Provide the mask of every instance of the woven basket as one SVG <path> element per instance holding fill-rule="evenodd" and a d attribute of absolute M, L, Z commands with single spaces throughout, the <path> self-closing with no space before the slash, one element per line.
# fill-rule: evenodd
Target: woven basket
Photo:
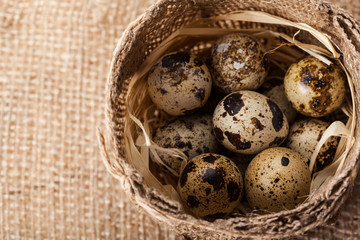
<path fill-rule="evenodd" d="M 129 26 L 120 40 L 115 50 L 107 84 L 106 99 L 106 114 L 108 130 L 112 143 L 107 149 L 103 135 L 99 134 L 101 148 L 105 162 L 109 163 L 107 167 L 111 174 L 119 180 L 127 193 L 135 202 L 155 218 L 172 226 L 177 232 L 190 239 L 221 239 L 225 238 L 234 239 L 242 237 L 251 238 L 279 238 L 299 235 L 317 226 L 328 223 L 336 218 L 345 200 L 350 193 L 358 170 L 358 159 L 360 144 L 359 131 L 355 131 L 355 142 L 345 162 L 343 169 L 340 174 L 333 178 L 323 191 L 313 195 L 310 199 L 293 210 L 258 216 L 239 216 L 228 219 L 219 219 L 213 222 L 198 219 L 184 212 L 179 202 L 171 200 L 153 187 L 145 184 L 142 176 L 129 162 L 125 155 L 124 125 L 126 108 L 125 98 L 129 85 L 129 81 L 149 54 L 153 50 L 172 33 L 195 20 L 224 14 L 235 11 L 242 10 L 262 11 L 296 22 L 305 23 L 327 35 L 339 49 L 343 55 L 342 61 L 352 77 L 355 90 L 360 88 L 360 28 L 356 21 L 343 10 L 335 8 L 326 2 L 314 0 L 299 0 L 255 1 L 247 0 L 243 1 L 195 0 L 172 0 L 170 1 L 160 1 Z M 359 111 L 359 93 L 355 91 L 355 108 L 358 117 Z M 280 31 L 285 31 L 283 26 L 274 26 Z M 115 155 L 110 157 L 109 150 L 114 151 Z M 356 130 L 360 123 L 357 117 Z"/>

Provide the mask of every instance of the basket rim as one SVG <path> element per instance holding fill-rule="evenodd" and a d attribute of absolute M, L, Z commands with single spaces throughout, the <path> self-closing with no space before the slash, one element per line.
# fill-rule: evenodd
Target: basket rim
<path fill-rule="evenodd" d="M 122 35 L 115 48 L 107 81 L 106 96 L 106 110 L 105 114 L 109 132 L 111 133 L 112 145 L 116 148 L 119 137 L 114 130 L 117 124 L 114 120 L 118 117 L 113 113 L 117 111 L 111 98 L 117 92 L 114 92 L 114 85 L 118 84 L 119 74 L 117 71 L 119 58 L 126 58 L 131 48 L 135 47 L 133 42 L 129 43 L 129 39 L 136 35 L 141 29 L 146 28 L 147 24 L 155 19 L 154 15 L 158 10 L 159 6 L 164 5 L 169 1 L 162 0 L 159 1 L 129 25 Z M 117 154 L 116 160 L 125 170 L 121 174 L 125 181 L 131 183 L 124 187 L 126 191 L 135 201 L 152 215 L 163 221 L 173 218 L 185 224 L 190 224 L 199 226 L 199 224 L 214 230 L 220 231 L 221 229 L 217 228 L 219 222 L 229 221 L 222 219 L 211 222 L 193 217 L 194 216 L 184 213 L 172 216 L 166 211 L 146 200 L 150 195 L 157 194 L 161 196 L 164 200 L 168 200 L 167 197 L 152 187 L 144 185 L 139 172 L 131 166 L 121 154 Z M 288 211 L 283 211 L 279 213 L 274 213 L 253 217 L 238 217 L 245 219 L 252 218 L 265 219 L 272 219 L 286 216 L 285 212 L 288 214 L 299 213 L 300 217 L 304 210 L 313 206 L 318 202 L 325 202 L 332 191 L 345 185 L 345 191 L 341 192 L 337 199 L 345 198 L 350 194 L 354 180 L 359 168 L 359 161 L 357 160 L 360 154 L 360 149 L 354 146 L 350 153 L 354 155 L 352 166 L 345 167 L 339 176 L 333 178 L 327 187 L 327 191 L 317 194 L 311 198 L 311 200 L 300 205 L 296 208 Z M 330 220 L 327 215 L 322 218 L 314 220 L 312 224 L 300 227 L 298 233 L 309 230 Z M 334 15 L 339 14 L 346 14 L 343 10 L 335 8 L 330 4 L 323 1 L 317 0 L 314 2 L 328 4 Z M 234 234 L 238 236 L 257 237 L 253 234 L 247 234 L 236 232 L 226 232 L 229 234 Z M 293 236 L 294 232 L 287 235 L 282 232 L 277 235 L 269 235 L 269 237 L 276 237 Z M 359 25 L 354 21 L 358 30 L 360 29 Z M 193 1 L 189 0 L 189 2 L 195 3 L 200 1 Z M 342 206 L 338 206 L 336 212 Z M 181 223 L 174 224 L 175 227 Z M 353 17 L 347 16 L 351 19 Z M 142 188 L 140 191 L 138 188 Z"/>

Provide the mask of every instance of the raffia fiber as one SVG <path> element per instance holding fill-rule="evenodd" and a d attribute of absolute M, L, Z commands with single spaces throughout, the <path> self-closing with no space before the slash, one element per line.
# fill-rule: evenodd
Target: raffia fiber
<path fill-rule="evenodd" d="M 104 117 L 105 85 L 113 50 L 122 33 L 128 24 L 145 11 L 155 1 L 109 0 L 32 0 L 2 0 L 0 6 L 0 239 L 167 239 L 181 239 L 165 224 L 159 224 L 141 209 L 134 206 L 121 188 L 121 184 L 110 176 L 104 167 L 100 156 L 95 129 L 101 127 Z M 360 239 L 360 178 L 358 177 L 352 194 L 344 206 L 338 221 L 333 225 L 318 228 L 309 232 L 303 239 Z M 359 5 L 357 1 L 344 0 L 339 2 L 360 20 Z"/>

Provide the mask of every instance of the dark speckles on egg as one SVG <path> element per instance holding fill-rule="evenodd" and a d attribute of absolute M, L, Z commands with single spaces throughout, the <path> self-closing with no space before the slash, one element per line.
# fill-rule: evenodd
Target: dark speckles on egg
<path fill-rule="evenodd" d="M 199 217 L 206 218 L 210 216 L 217 216 L 220 212 L 222 216 L 232 212 L 234 208 L 238 205 L 242 197 L 243 191 L 243 185 L 241 173 L 233 162 L 229 159 L 221 155 L 210 153 L 205 153 L 193 158 L 184 168 L 183 172 L 181 172 L 177 189 L 181 198 L 187 205 L 194 215 Z"/>
<path fill-rule="evenodd" d="M 305 116 L 316 117 L 322 117 L 334 111 L 341 106 L 345 96 L 345 84 L 346 76 L 340 67 L 335 64 L 328 65 L 316 58 L 312 57 L 306 57 L 291 65 L 286 74 L 284 80 L 284 84 L 285 94 L 295 109 Z"/>
<path fill-rule="evenodd" d="M 171 68 L 178 64 L 180 64 L 183 62 L 188 63 L 190 60 L 190 54 L 185 52 L 176 52 L 178 53 L 170 54 L 168 55 L 163 58 L 161 62 L 162 62 L 162 67 L 167 68 Z"/>
<path fill-rule="evenodd" d="M 161 88 L 160 89 L 161 94 L 165 95 L 166 94 L 168 93 L 165 89 Z"/>
<path fill-rule="evenodd" d="M 184 52 L 168 53 L 154 65 L 150 71 L 147 79 L 149 95 L 156 106 L 171 115 L 176 116 L 185 115 L 196 109 L 203 107 L 210 95 L 212 87 L 212 82 L 210 72 L 204 63 L 197 57 L 191 54 Z"/>
<path fill-rule="evenodd" d="M 192 196 L 188 196 L 187 201 L 188 202 L 186 202 L 188 206 L 192 208 L 197 207 L 199 206 L 199 202 L 197 198 L 196 197 L 191 195 Z"/>
<path fill-rule="evenodd" d="M 303 112 L 303 109 L 305 109 L 305 106 L 302 102 L 299 106 L 300 110 L 300 112 Z"/>
<path fill-rule="evenodd" d="M 189 162 L 185 167 L 182 172 L 180 179 L 180 181 L 179 182 L 181 187 L 184 187 L 186 183 L 188 178 L 188 174 L 192 172 L 193 172 L 196 167 L 196 166 L 193 162 Z"/>
<path fill-rule="evenodd" d="M 214 45 L 211 50 L 211 59 L 210 63 L 212 74 L 214 78 L 214 83 L 218 88 L 227 93 L 228 93 L 243 89 L 248 89 L 255 90 L 263 83 L 267 74 L 267 59 L 263 54 L 260 45 L 257 40 L 250 36 L 242 34 L 232 34 L 221 37 Z"/>
<path fill-rule="evenodd" d="M 236 201 L 239 199 L 240 192 L 241 188 L 239 186 L 237 182 L 231 181 L 227 184 L 227 190 L 229 198 L 231 202 Z"/>
<path fill-rule="evenodd" d="M 334 137 L 327 143 L 325 143 L 325 147 L 322 149 L 321 150 L 316 160 L 316 161 L 313 172 L 322 170 L 333 162 L 334 158 L 337 148 L 338 141 L 339 139 L 335 137 Z"/>
<path fill-rule="evenodd" d="M 319 119 L 311 118 L 306 118 L 297 121 L 293 123 L 290 130 L 288 138 L 285 146 L 290 148 L 299 153 L 303 158 L 305 163 L 309 164 L 312 155 L 317 145 L 327 128 L 328 128 L 331 123 L 323 121 Z M 322 146 L 317 156 L 313 170 L 313 173 L 321 170 L 333 162 L 334 156 L 338 145 L 339 139 L 336 137 L 330 137 Z"/>
<path fill-rule="evenodd" d="M 205 190 L 207 197 L 211 192 L 211 187 L 210 189 L 209 187 L 205 189 Z"/>
<path fill-rule="evenodd" d="M 234 93 L 236 94 L 232 94 L 225 98 L 224 103 L 224 108 L 229 115 L 233 116 L 239 112 L 244 105 L 244 103 L 242 99 L 241 98 L 242 95 L 240 94 Z"/>
<path fill-rule="evenodd" d="M 277 104 L 270 100 L 267 100 L 267 102 L 269 106 L 273 116 L 272 121 L 273 126 L 276 132 L 280 131 L 282 128 L 284 122 L 284 118 L 283 114 L 281 110 L 278 106 Z"/>
<path fill-rule="evenodd" d="M 217 191 L 224 188 L 224 184 L 225 184 L 224 180 L 224 176 L 225 174 L 224 169 L 220 167 L 221 168 L 214 168 L 216 169 L 210 168 L 206 169 L 204 174 L 202 177 L 202 181 L 203 181 L 210 184 L 213 188 L 216 192 Z M 206 158 L 203 158 L 207 163 Z"/>
<path fill-rule="evenodd" d="M 226 131 L 225 134 L 229 142 L 238 150 L 242 150 L 247 149 L 251 147 L 251 142 L 249 141 L 241 141 L 241 138 L 239 134 L 236 134 Z"/>
<path fill-rule="evenodd" d="M 305 67 L 304 67 L 301 72 L 301 77 L 300 82 L 306 85 L 310 85 L 313 81 L 317 80 L 317 76 L 315 75 L 316 67 L 316 66 L 309 65 Z"/>
<path fill-rule="evenodd" d="M 184 153 L 190 159 L 199 154 L 199 150 L 203 153 L 203 149 L 206 149 L 210 152 L 216 153 L 219 149 L 219 145 L 215 137 L 212 132 L 212 124 L 211 115 L 196 115 L 180 117 L 167 123 L 163 126 L 156 129 L 153 139 L 152 139 L 158 146 L 166 148 L 176 148 Z M 158 155 L 166 165 L 175 171 L 179 172 L 183 160 L 172 156 L 159 150 L 157 150 Z M 202 123 L 205 122 L 210 123 L 206 125 Z M 152 155 L 151 153 L 151 159 L 155 160 Z"/>
<path fill-rule="evenodd" d="M 188 147 L 190 149 L 192 149 L 192 145 L 191 142 L 186 142 L 186 143 L 182 141 L 176 141 L 175 143 L 175 147 L 179 148 L 183 148 Z"/>
<path fill-rule="evenodd" d="M 207 154 L 209 155 L 205 155 L 202 159 L 206 162 L 210 163 L 214 163 L 218 158 L 218 157 L 217 155 Z"/>
<path fill-rule="evenodd" d="M 252 116 L 251 120 L 256 129 L 260 130 L 260 131 L 264 129 L 264 125 L 262 125 L 260 121 L 257 119 L 259 118 L 253 117 Z"/>
<path fill-rule="evenodd" d="M 189 122 L 185 123 L 187 129 L 190 129 L 188 130 L 193 131 L 194 126 L 194 122 Z"/>
<path fill-rule="evenodd" d="M 223 132 L 220 128 L 214 127 L 214 130 L 213 128 L 216 138 L 217 136 L 217 139 L 221 141 L 225 139 L 224 138 Z"/>
<path fill-rule="evenodd" d="M 327 85 L 326 81 L 322 80 L 318 80 L 317 82 L 316 80 L 315 87 L 318 88 L 325 88 Z"/>
<path fill-rule="evenodd" d="M 205 89 L 203 88 L 196 88 L 195 97 L 201 99 L 199 100 L 203 101 L 205 97 Z"/>
<path fill-rule="evenodd" d="M 282 166 L 288 166 L 289 162 L 289 158 L 285 157 L 282 157 L 281 162 Z"/>
<path fill-rule="evenodd" d="M 284 206 L 288 209 L 294 208 L 303 201 L 310 191 L 310 183 L 311 177 L 309 169 L 299 154 L 287 148 L 276 147 L 267 149 L 257 155 L 250 163 L 245 174 L 245 188 L 247 200 L 251 207 L 274 212 L 285 210 Z M 257 169 L 267 169 L 266 171 L 260 172 L 263 174 L 256 174 L 260 171 Z M 259 188 L 255 186 L 261 186 Z"/>
<path fill-rule="evenodd" d="M 277 146 L 281 144 L 287 136 L 289 128 L 287 120 L 283 113 L 275 103 L 265 96 L 259 93 L 253 91 L 241 90 L 230 94 L 220 101 L 215 110 L 213 116 L 214 132 L 217 138 L 222 145 L 229 150 L 237 153 L 246 154 L 256 154 L 270 146 Z"/>
<path fill-rule="evenodd" d="M 312 108 L 317 109 L 318 109 L 319 112 L 325 111 L 326 110 L 321 110 L 320 107 L 326 107 L 328 105 L 327 101 L 322 101 L 322 99 L 327 100 L 321 96 L 319 97 L 315 97 L 312 99 L 310 104 Z"/>

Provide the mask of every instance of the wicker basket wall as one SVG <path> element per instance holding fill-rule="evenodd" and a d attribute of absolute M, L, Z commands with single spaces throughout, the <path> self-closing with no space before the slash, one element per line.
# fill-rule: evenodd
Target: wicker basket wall
<path fill-rule="evenodd" d="M 109 157 L 106 150 L 104 138 L 100 138 L 104 158 L 112 163 L 111 173 L 117 177 L 128 194 L 136 203 L 157 219 L 170 225 L 178 232 L 187 238 L 204 239 L 221 239 L 226 238 L 235 239 L 240 237 L 255 238 L 277 238 L 293 236 L 309 230 L 319 225 L 328 223 L 335 219 L 340 208 L 351 191 L 359 166 L 357 159 L 359 154 L 360 144 L 359 131 L 355 131 L 355 143 L 348 156 L 341 174 L 333 178 L 324 191 L 313 196 L 310 200 L 293 210 L 260 216 L 246 216 L 227 219 L 220 219 L 213 222 L 197 219 L 181 211 L 180 203 L 170 200 L 162 193 L 143 183 L 143 178 L 136 169 L 128 163 L 124 152 L 124 129 L 125 99 L 130 79 L 151 51 L 176 30 L 199 18 L 221 15 L 238 10 L 254 10 L 266 12 L 296 22 L 303 22 L 328 35 L 343 54 L 343 62 L 353 79 L 355 91 L 355 106 L 357 117 L 359 112 L 360 97 L 358 91 L 360 87 L 360 27 L 349 15 L 325 2 L 313 0 L 299 1 L 295 0 L 257 1 L 247 0 L 243 1 L 197 0 L 173 0 L 159 2 L 129 26 L 120 40 L 115 50 L 107 85 L 106 98 L 106 113 L 108 128 L 112 142 L 110 149 L 117 153 L 113 157 Z M 356 127 L 360 126 L 359 116 L 357 118 Z"/>

